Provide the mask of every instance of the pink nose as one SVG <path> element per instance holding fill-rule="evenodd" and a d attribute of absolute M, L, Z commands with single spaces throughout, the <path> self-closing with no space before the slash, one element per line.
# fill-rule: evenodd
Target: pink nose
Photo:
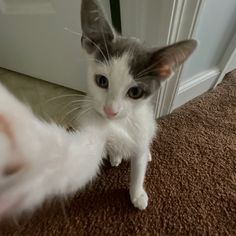
<path fill-rule="evenodd" d="M 118 113 L 119 112 L 115 112 L 111 109 L 113 108 L 108 107 L 104 107 L 104 111 L 107 116 L 107 117 L 111 118 L 109 117 L 113 117 L 117 115 Z"/>

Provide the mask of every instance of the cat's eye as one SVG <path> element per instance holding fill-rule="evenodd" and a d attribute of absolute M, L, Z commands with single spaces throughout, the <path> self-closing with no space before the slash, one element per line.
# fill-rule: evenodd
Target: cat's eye
<path fill-rule="evenodd" d="M 105 89 L 107 89 L 109 84 L 108 80 L 105 76 L 101 75 L 95 75 L 95 81 L 98 86 L 99 87 Z"/>
<path fill-rule="evenodd" d="M 144 94 L 144 92 L 142 88 L 137 86 L 130 88 L 127 93 L 128 96 L 133 99 L 137 99 L 141 98 Z"/>

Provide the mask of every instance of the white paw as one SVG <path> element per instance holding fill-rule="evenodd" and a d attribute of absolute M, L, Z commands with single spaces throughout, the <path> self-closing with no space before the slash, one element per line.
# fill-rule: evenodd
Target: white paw
<path fill-rule="evenodd" d="M 152 157 L 151 152 L 149 152 L 148 157 L 148 161 L 151 162 L 152 161 Z"/>
<path fill-rule="evenodd" d="M 148 204 L 148 196 L 146 192 L 144 191 L 146 190 L 144 190 L 140 191 L 141 192 L 135 194 L 133 197 L 131 195 L 131 200 L 134 206 L 140 210 L 142 210 L 146 209 L 146 208 Z"/>
<path fill-rule="evenodd" d="M 122 158 L 121 156 L 113 156 L 111 157 L 110 158 L 110 162 L 112 167 L 116 167 L 119 166 L 120 162 L 121 164 Z"/>

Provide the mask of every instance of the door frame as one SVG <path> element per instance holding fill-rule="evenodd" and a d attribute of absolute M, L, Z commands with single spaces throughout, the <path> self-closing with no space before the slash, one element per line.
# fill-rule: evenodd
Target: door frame
<path fill-rule="evenodd" d="M 194 38 L 195 30 L 198 23 L 200 13 L 204 5 L 204 0 L 175 0 L 172 6 L 172 16 L 165 16 L 171 18 L 170 23 L 168 26 L 168 36 L 166 39 L 166 44 L 171 44 L 184 39 Z M 168 114 L 172 111 L 175 99 L 178 93 L 183 66 L 181 66 L 177 71 L 173 77 L 165 82 L 158 93 L 155 112 L 156 118 L 158 118 Z M 169 1 L 166 1 L 166 4 L 169 4 Z M 165 22 L 165 19 L 162 20 Z"/>
<path fill-rule="evenodd" d="M 233 68 L 230 68 L 230 66 L 234 59 L 235 61 L 236 59 L 236 32 L 235 32 L 229 44 L 229 45 L 226 50 L 218 66 L 220 70 L 220 73 L 218 78 L 214 86 L 214 88 L 220 83 L 221 83 L 226 73 L 227 73 Z"/>

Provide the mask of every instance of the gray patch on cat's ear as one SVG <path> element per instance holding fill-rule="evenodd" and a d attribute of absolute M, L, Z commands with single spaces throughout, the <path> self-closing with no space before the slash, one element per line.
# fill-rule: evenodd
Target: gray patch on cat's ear
<path fill-rule="evenodd" d="M 162 81 L 170 77 L 174 73 L 175 69 L 183 63 L 191 54 L 197 46 L 197 42 L 194 40 L 187 40 L 159 49 L 150 50 L 146 49 L 143 45 L 139 44 L 136 45 L 131 56 L 129 64 L 130 68 L 130 72 L 136 82 L 142 86 L 146 92 L 146 97 L 154 93 L 160 86 Z"/>
<path fill-rule="evenodd" d="M 150 72 L 154 75 L 156 75 L 159 79 L 164 80 L 170 77 L 180 65 L 182 65 L 192 53 L 195 49 L 197 46 L 197 41 L 193 40 L 185 40 L 163 48 L 155 51 L 152 54 L 150 61 L 150 69 L 152 69 Z"/>
<path fill-rule="evenodd" d="M 100 5 L 97 0 L 82 0 L 81 9 L 81 25 L 83 33 L 81 40 L 82 45 L 88 53 L 93 53 L 98 50 L 101 46 L 113 40 L 115 36 L 115 31 L 106 19 L 106 18 Z"/>

